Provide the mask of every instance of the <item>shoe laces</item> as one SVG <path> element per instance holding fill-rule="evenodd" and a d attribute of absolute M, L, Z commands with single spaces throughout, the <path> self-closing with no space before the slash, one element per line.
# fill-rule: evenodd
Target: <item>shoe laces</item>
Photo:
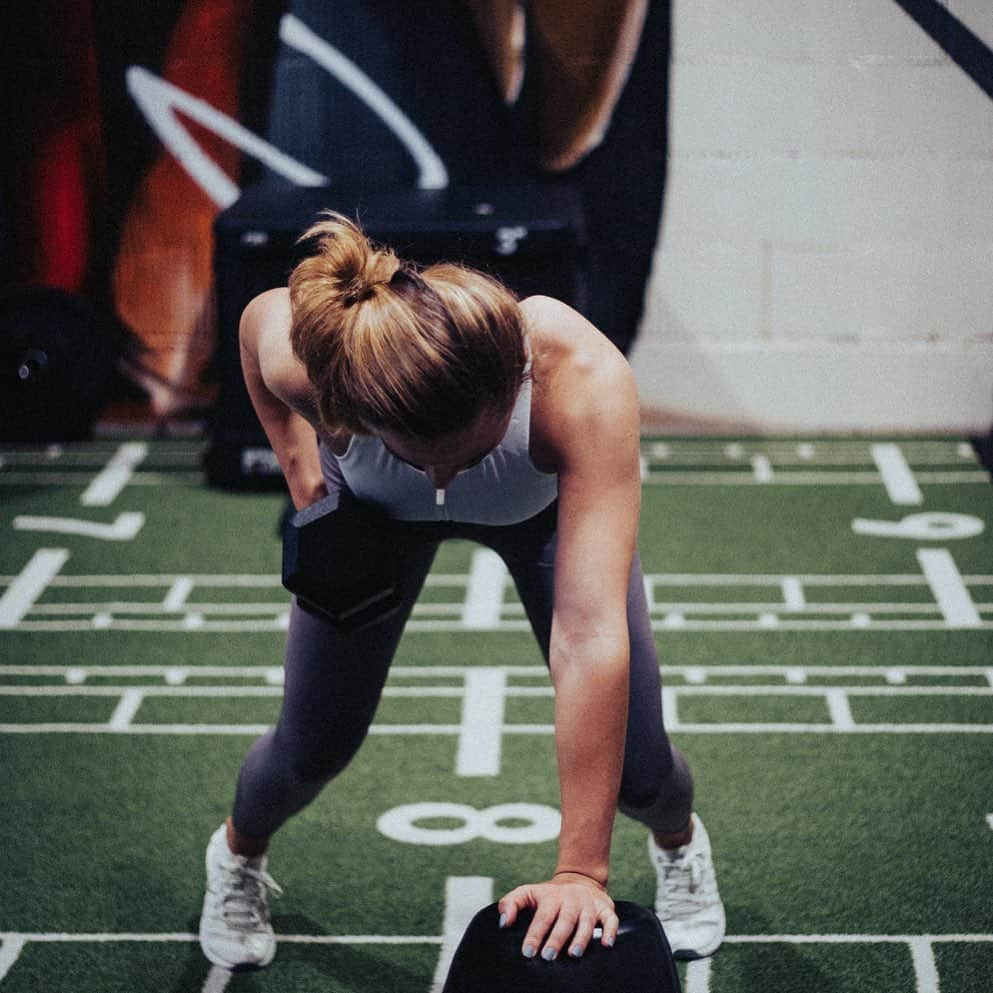
<path fill-rule="evenodd" d="M 677 917 L 684 913 L 690 913 L 698 911 L 701 905 L 709 902 L 709 894 L 706 885 L 707 855 L 703 850 L 674 858 L 663 855 L 656 860 L 661 873 L 660 890 L 669 915 Z"/>
<path fill-rule="evenodd" d="M 221 915 L 226 924 L 236 929 L 251 930 L 268 924 L 267 898 L 270 893 L 278 898 L 284 891 L 268 872 L 232 859 L 224 861 L 220 867 L 224 875 L 220 905 Z"/>

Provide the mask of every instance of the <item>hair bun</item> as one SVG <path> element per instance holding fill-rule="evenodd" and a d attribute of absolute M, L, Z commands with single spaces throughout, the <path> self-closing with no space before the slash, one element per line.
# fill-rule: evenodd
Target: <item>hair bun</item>
<path fill-rule="evenodd" d="M 298 266 L 303 279 L 314 277 L 330 282 L 340 306 L 348 308 L 375 295 L 375 286 L 388 284 L 402 264 L 391 249 L 373 245 L 358 225 L 342 214 L 332 211 L 324 211 L 320 220 L 304 233 L 300 240 L 315 242 L 315 251 Z"/>
<path fill-rule="evenodd" d="M 351 306 L 375 295 L 375 286 L 389 284 L 395 274 L 401 267 L 400 261 L 390 249 L 375 249 L 367 243 L 368 250 L 360 270 L 352 277 L 347 286 L 342 288 L 342 295 L 344 306 Z"/>

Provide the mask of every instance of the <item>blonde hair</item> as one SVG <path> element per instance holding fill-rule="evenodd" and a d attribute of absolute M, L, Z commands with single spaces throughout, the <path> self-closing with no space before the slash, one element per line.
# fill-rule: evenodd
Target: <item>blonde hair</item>
<path fill-rule="evenodd" d="M 502 413 L 513 407 L 527 364 L 523 319 L 516 297 L 498 281 L 474 269 L 443 262 L 423 269 L 399 259 L 391 249 L 372 244 L 359 226 L 341 214 L 328 211 L 300 239 L 316 241 L 316 251 L 296 266 L 288 279 L 292 314 L 291 345 L 317 391 L 319 415 L 328 430 L 366 433 L 381 430 L 431 440 L 467 427 L 485 412 Z"/>

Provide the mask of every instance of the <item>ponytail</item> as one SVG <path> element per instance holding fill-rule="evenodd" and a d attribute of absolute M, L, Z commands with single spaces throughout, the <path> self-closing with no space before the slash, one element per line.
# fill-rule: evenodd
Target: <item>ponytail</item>
<path fill-rule="evenodd" d="M 399 259 L 391 249 L 374 245 L 357 225 L 339 213 L 328 212 L 301 237 L 316 241 L 316 252 L 298 264 L 289 279 L 292 316 L 291 345 L 317 391 L 320 419 L 329 430 L 359 433 L 382 430 L 424 439 L 436 438 L 473 423 L 483 412 L 503 412 L 513 405 L 526 368 L 523 319 L 514 294 L 497 281 L 475 270 L 444 263 L 421 270 Z"/>

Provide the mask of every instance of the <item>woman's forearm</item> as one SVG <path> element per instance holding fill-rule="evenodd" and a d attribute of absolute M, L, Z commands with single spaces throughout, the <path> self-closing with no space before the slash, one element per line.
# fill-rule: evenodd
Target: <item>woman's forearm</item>
<path fill-rule="evenodd" d="M 578 872 L 606 885 L 609 872 L 609 851 L 623 765 L 627 716 L 628 678 L 628 651 L 625 639 L 591 640 L 577 651 L 553 648 L 551 663 L 555 690 L 555 731 L 560 783 L 562 819 L 557 872 Z"/>

